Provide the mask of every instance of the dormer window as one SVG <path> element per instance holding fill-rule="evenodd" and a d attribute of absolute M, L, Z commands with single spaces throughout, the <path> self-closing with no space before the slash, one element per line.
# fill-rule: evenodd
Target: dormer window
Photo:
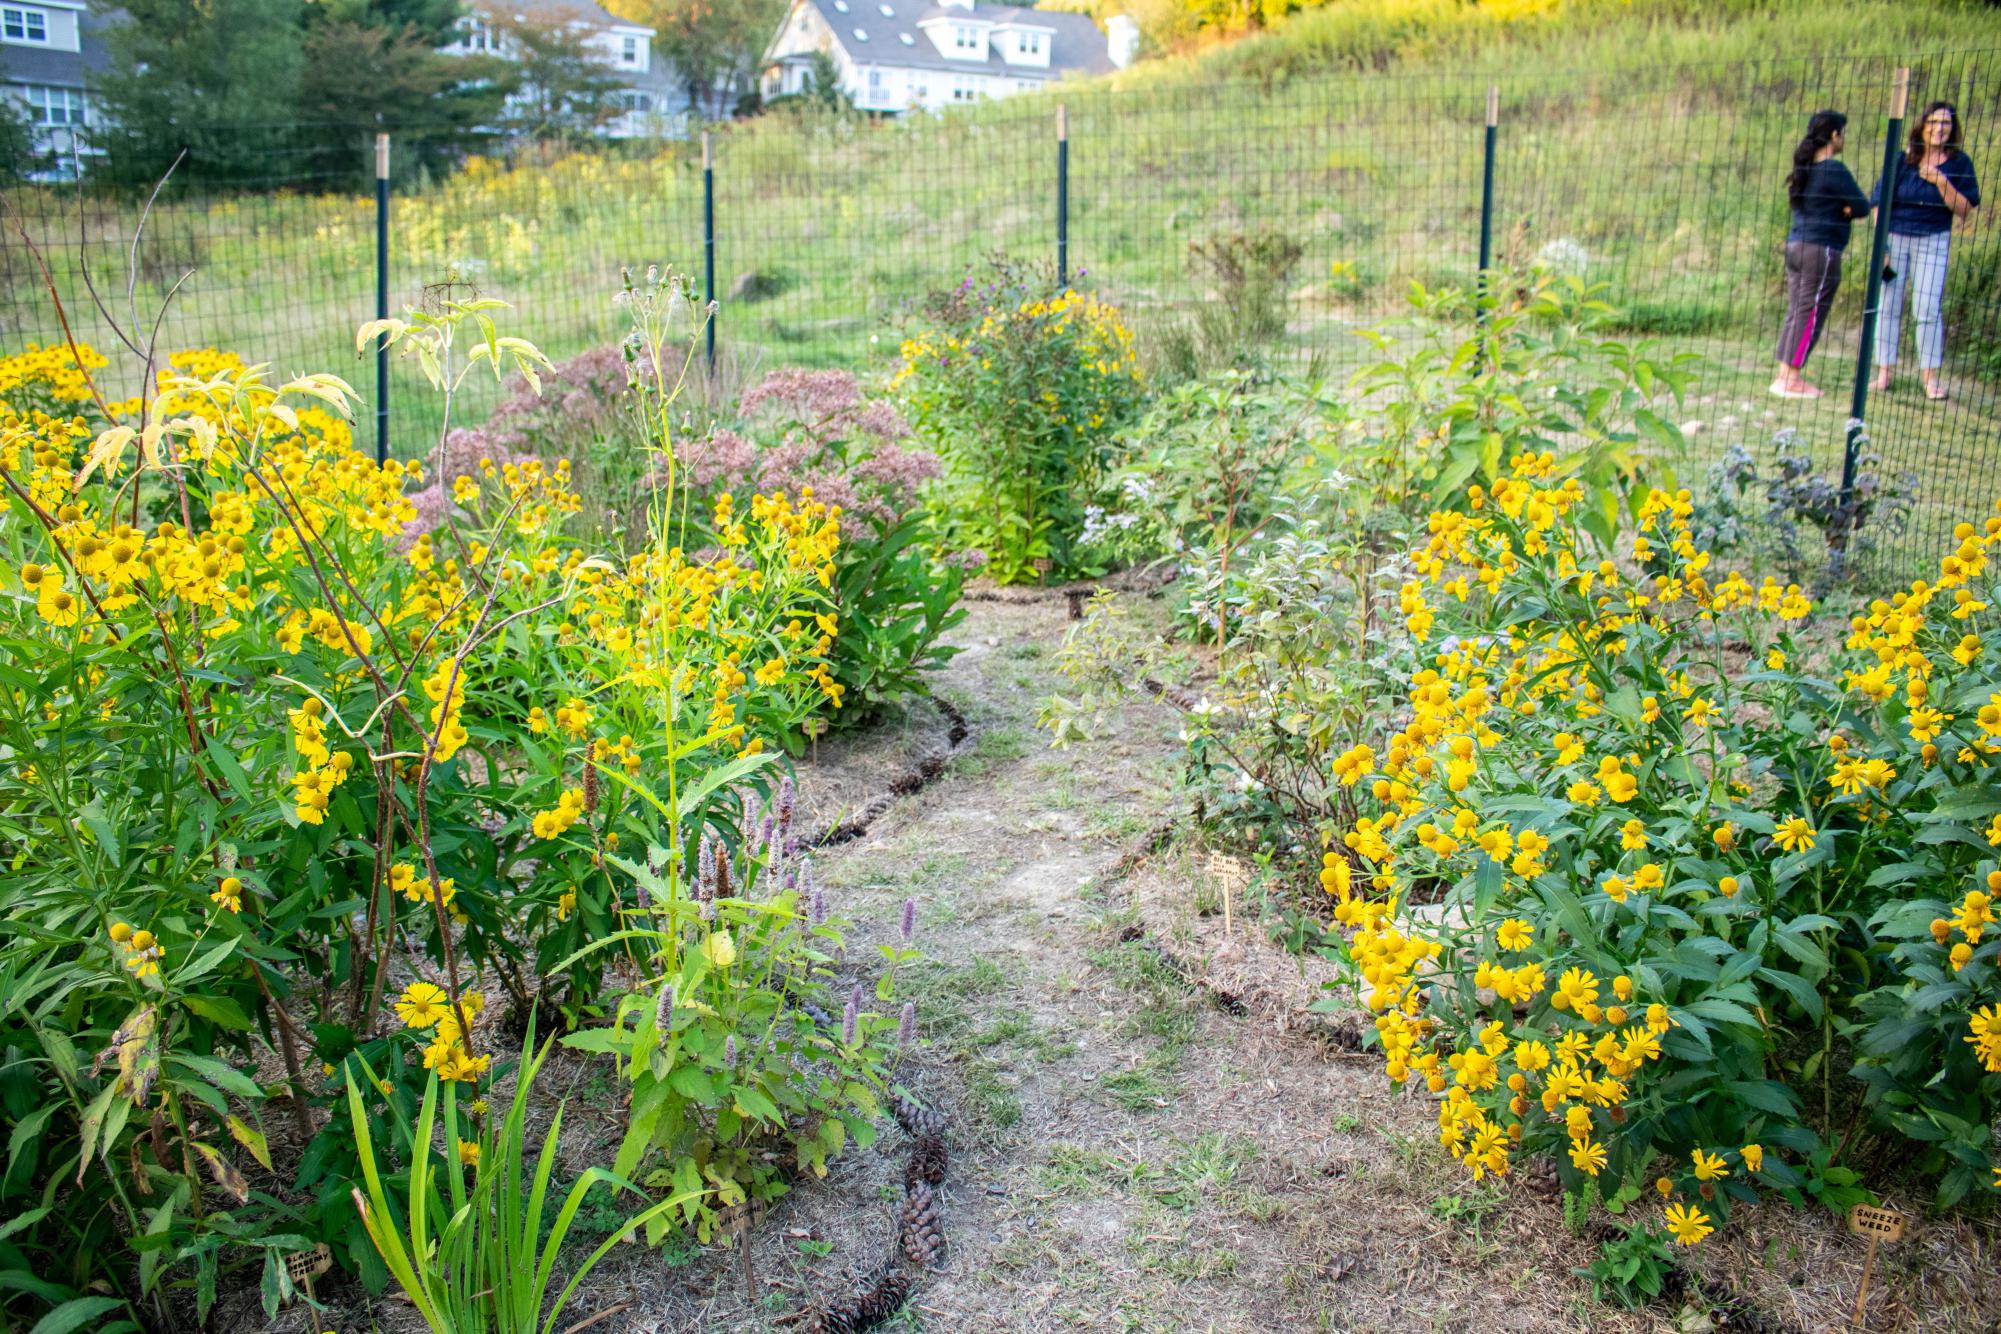
<path fill-rule="evenodd" d="M 636 66 L 639 62 L 639 39 L 635 36 L 624 36 L 621 42 L 621 63 L 630 66 Z"/>
<path fill-rule="evenodd" d="M 489 25 L 480 19 L 472 17 L 461 19 L 461 43 L 465 50 L 472 52 L 492 51 L 497 49 L 497 36 Z"/>
<path fill-rule="evenodd" d="M 1025 55 L 1033 55 L 1040 54 L 1043 48 L 1043 35 L 1039 32 L 1023 32 L 1018 35 L 1018 50 Z"/>
<path fill-rule="evenodd" d="M 46 14 L 38 9 L 10 6 L 0 7 L 0 36 L 7 42 L 29 44 L 45 44 L 49 41 Z"/>
<path fill-rule="evenodd" d="M 961 50 L 976 50 L 978 46 L 978 32 L 971 27 L 959 26 L 954 28 L 954 47 Z"/>

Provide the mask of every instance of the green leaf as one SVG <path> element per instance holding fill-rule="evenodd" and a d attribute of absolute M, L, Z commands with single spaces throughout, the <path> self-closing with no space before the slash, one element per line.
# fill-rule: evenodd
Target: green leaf
<path fill-rule="evenodd" d="M 127 1309 L 125 1301 L 121 1298 L 102 1296 L 87 1296 L 70 1299 L 52 1310 L 33 1326 L 29 1334 L 68 1334 L 98 1323 L 99 1318 L 113 1312 Z"/>
<path fill-rule="evenodd" d="M 182 997 L 182 1003 L 190 1010 L 204 1018 L 221 1026 L 241 1031 L 251 1031 L 254 1022 L 233 998 L 223 996 L 191 995 Z"/>

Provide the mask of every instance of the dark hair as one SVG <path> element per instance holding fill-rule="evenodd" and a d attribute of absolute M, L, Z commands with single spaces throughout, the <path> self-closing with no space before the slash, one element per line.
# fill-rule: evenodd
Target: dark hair
<path fill-rule="evenodd" d="M 1808 175 L 1819 151 L 1831 143 L 1833 136 L 1845 129 L 1847 117 L 1838 111 L 1822 110 L 1813 114 L 1809 120 L 1806 135 L 1794 149 L 1792 169 L 1787 179 L 1788 196 L 1793 207 L 1798 209 L 1803 196 Z"/>
<path fill-rule="evenodd" d="M 1962 124 L 1956 108 L 1951 102 L 1942 99 L 1931 102 L 1912 124 L 1909 134 L 1905 160 L 1914 169 L 1921 164 L 1927 145 L 1924 131 L 1926 122 L 1937 112 L 1943 110 L 1951 116 L 1952 127 L 1945 145 L 1949 155 L 1953 152 L 1960 151 L 1962 144 Z"/>

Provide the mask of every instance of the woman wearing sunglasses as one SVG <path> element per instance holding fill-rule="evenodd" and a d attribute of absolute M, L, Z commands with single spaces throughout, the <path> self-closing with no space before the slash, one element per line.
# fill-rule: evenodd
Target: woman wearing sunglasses
<path fill-rule="evenodd" d="M 1888 261 L 1876 335 L 1874 389 L 1888 389 L 1899 357 L 1906 289 L 1910 291 L 1918 363 L 1926 397 L 1935 401 L 1948 397 L 1939 375 L 1944 353 L 1943 301 L 1952 227 L 1980 204 L 1979 189 L 1974 167 L 1961 148 L 1962 132 L 1955 106 L 1943 100 L 1933 102 L 1911 128 L 1907 151 L 1897 159 L 1891 196 Z M 1882 182 L 1878 181 L 1872 207 L 1882 203 Z"/>

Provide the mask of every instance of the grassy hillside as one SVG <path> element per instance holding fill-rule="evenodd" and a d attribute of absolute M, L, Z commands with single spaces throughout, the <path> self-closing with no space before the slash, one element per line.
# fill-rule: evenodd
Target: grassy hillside
<path fill-rule="evenodd" d="M 1304 248 L 1293 283 L 1291 341 L 1340 367 L 1364 352 L 1352 329 L 1396 317 L 1409 282 L 1468 281 L 1476 265 L 1485 90 L 1500 88 L 1495 241 L 1500 258 L 1543 259 L 1610 285 L 1635 331 L 1663 335 L 1713 360 L 1689 414 L 1710 441 L 1732 433 L 1756 444 L 1778 424 L 1802 424 L 1831 449 L 1845 412 L 1845 392 L 1807 412 L 1763 398 L 1779 291 L 1785 162 L 1807 114 L 1829 104 L 1855 117 L 1849 158 L 1866 187 L 1875 177 L 1893 68 L 1913 64 L 1916 94 L 1960 100 L 1975 162 L 1988 166 L 2001 99 L 2001 15 L 1983 6 L 1917 3 L 1605 3 L 1470 5 L 1444 0 L 1355 0 L 1300 14 L 1280 31 L 1139 66 L 1111 79 L 883 125 L 793 111 L 718 130 L 716 202 L 722 346 L 739 365 L 863 363 L 893 350 L 895 314 L 990 250 L 1054 258 L 1056 101 L 1070 111 L 1070 263 L 1125 302 L 1144 334 L 1209 296 L 1188 271 L 1189 244 L 1224 232 L 1281 230 Z M 701 178 L 691 145 L 640 155 L 581 155 L 484 164 L 394 202 L 394 274 L 399 306 L 444 280 L 516 303 L 526 331 L 559 356 L 620 332 L 612 301 L 621 265 L 701 263 Z M 168 318 L 173 341 L 236 346 L 289 367 L 329 367 L 362 376 L 348 331 L 373 309 L 373 203 L 311 192 L 226 200 L 181 199 L 157 211 L 139 285 L 142 308 L 188 266 L 197 270 Z M 1907 394 L 1877 415 L 1879 444 L 1923 472 L 1929 492 L 1958 493 L 1993 456 L 1991 391 L 1978 360 L 1995 333 L 2001 254 L 1985 229 L 1961 237 L 1952 271 L 1956 404 L 1949 416 Z M 35 190 L 12 200 L 65 267 L 87 253 L 98 275 L 121 271 L 133 208 L 55 214 L 64 201 Z M 16 244 L 0 254 L 14 336 L 52 332 L 33 297 L 33 272 Z M 1861 263 L 1852 263 L 1820 371 L 1835 388 L 1860 319 Z M 398 382 L 398 448 L 420 449 L 432 415 Z"/>

